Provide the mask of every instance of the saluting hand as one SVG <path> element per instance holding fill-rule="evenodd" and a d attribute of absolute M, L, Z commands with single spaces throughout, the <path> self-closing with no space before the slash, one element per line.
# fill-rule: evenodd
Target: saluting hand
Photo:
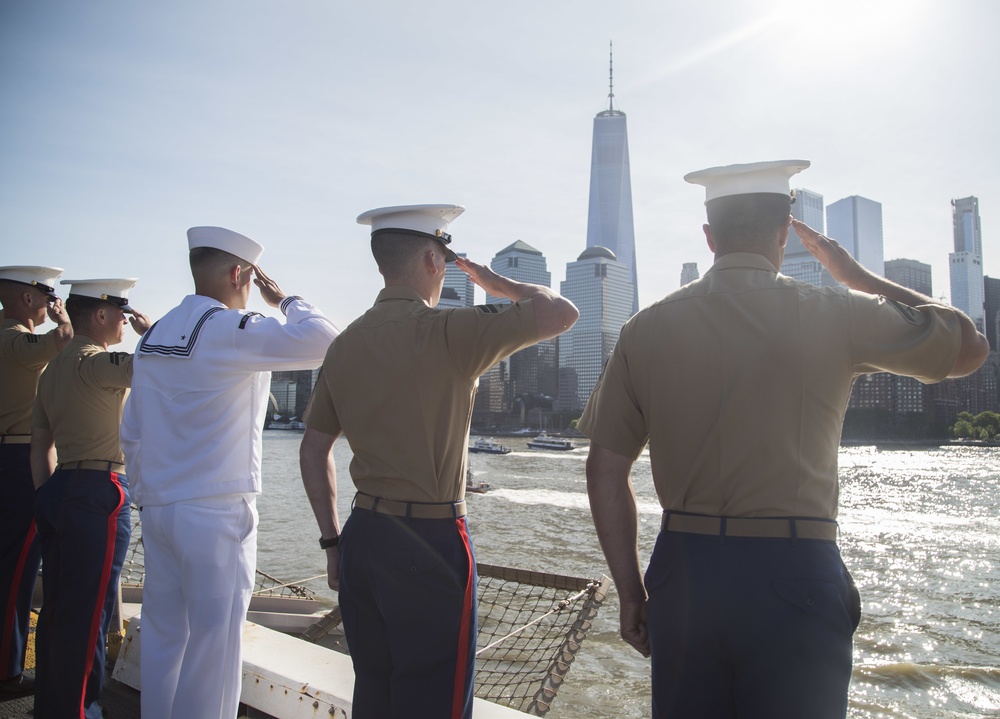
<path fill-rule="evenodd" d="M 148 330 L 152 323 L 149 317 L 143 314 L 133 310 L 128 320 L 135 332 L 141 336 Z"/>
<path fill-rule="evenodd" d="M 68 324 L 70 321 L 62 300 L 59 298 L 55 298 L 47 307 L 47 316 L 52 322 L 58 325 Z"/>
<path fill-rule="evenodd" d="M 830 273 L 834 279 L 849 288 L 862 291 L 868 291 L 866 281 L 868 273 L 838 242 L 819 233 L 799 220 L 793 219 L 792 226 L 804 245 Z"/>
<path fill-rule="evenodd" d="M 253 271 L 255 276 L 253 281 L 260 291 L 262 297 L 267 304 L 273 307 L 279 307 L 282 301 L 286 296 L 275 282 L 261 270 L 259 266 L 253 265 Z"/>
<path fill-rule="evenodd" d="M 458 257 L 455 262 L 458 267 L 468 274 L 473 283 L 480 287 L 490 295 L 508 298 L 507 290 L 510 284 L 510 280 L 499 275 L 487 266 L 476 263 L 462 257 Z"/>

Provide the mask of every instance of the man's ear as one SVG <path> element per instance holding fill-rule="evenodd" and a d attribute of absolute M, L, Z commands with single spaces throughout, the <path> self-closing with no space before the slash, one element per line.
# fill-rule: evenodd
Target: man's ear
<path fill-rule="evenodd" d="M 706 223 L 707 224 L 703 224 L 703 230 L 706 237 L 706 241 L 709 248 L 714 255 L 716 252 L 716 247 L 714 237 L 710 225 Z"/>
<path fill-rule="evenodd" d="M 784 227 L 779 238 L 779 247 L 786 247 L 788 237 L 791 230 L 791 224 L 793 217 L 792 215 L 789 215 L 788 222 Z"/>

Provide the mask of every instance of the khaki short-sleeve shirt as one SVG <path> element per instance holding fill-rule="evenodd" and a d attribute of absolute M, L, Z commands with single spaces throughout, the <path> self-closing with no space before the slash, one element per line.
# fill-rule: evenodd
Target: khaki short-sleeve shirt
<path fill-rule="evenodd" d="M 842 424 L 856 375 L 880 371 L 912 376 L 926 383 L 941 381 L 952 368 L 960 348 L 961 328 L 953 309 L 935 305 L 910 308 L 883 298 L 838 288 L 819 288 L 781 276 L 763 256 L 739 253 L 722 256 L 705 276 L 637 314 L 627 323 L 578 427 L 595 442 L 621 455 L 636 458 L 648 440 L 655 487 L 663 509 L 726 516 L 784 516 L 836 518 L 838 493 L 837 456 Z"/>
<path fill-rule="evenodd" d="M 109 352 L 89 337 L 78 335 L 47 365 L 40 378 L 32 418 L 32 427 L 52 431 L 59 464 L 87 460 L 123 462 L 119 433 L 123 406 L 132 377 L 133 355 L 122 352 Z"/>
<path fill-rule="evenodd" d="M 338 336 L 329 348 L 305 419 L 307 426 L 323 433 L 346 436 L 355 455 L 349 469 L 359 492 L 397 501 L 454 502 L 464 496 L 466 456 L 472 404 L 480 375 L 503 358 L 539 340 L 532 301 L 451 309 L 430 309 L 415 291 L 402 287 L 388 287 L 379 294 L 375 305 Z"/>
<path fill-rule="evenodd" d="M 0 390 L 0 434 L 30 434 L 32 409 L 39 377 L 46 365 L 59 351 L 54 336 L 50 334 L 34 334 L 17 320 L 5 319 L 0 324 Z"/>

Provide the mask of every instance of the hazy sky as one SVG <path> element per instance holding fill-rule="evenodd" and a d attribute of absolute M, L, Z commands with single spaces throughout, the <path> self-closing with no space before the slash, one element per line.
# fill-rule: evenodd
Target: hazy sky
<path fill-rule="evenodd" d="M 184 232 L 190 225 L 222 224 L 266 245 L 261 264 L 289 294 L 305 295 L 343 327 L 369 306 L 381 285 L 358 214 L 371 207 L 422 202 L 460 203 L 467 212 L 452 225 L 454 248 L 485 264 L 499 250 L 519 238 L 545 253 L 556 287 L 585 246 L 593 115 L 607 107 L 609 39 L 615 41 L 615 103 L 628 117 L 640 304 L 648 304 L 678 287 L 682 262 L 696 261 L 702 273 L 712 264 L 700 227 L 704 219 L 702 189 L 682 182 L 684 173 L 712 165 L 790 158 L 813 161 L 795 184 L 823 194 L 827 204 L 855 193 L 883 203 L 885 258 L 909 257 L 932 264 L 935 295 L 949 295 L 948 254 L 952 249 L 951 198 L 980 197 L 986 274 L 1000 276 L 1000 189 L 998 125 L 1000 114 L 1000 3 L 990 0 L 888 0 L 645 2 L 338 2 L 334 0 L 174 0 L 156 3 L 131 0 L 3 0 L 0 4 L 0 264 L 49 264 L 67 268 L 64 277 L 137 276 L 132 303 L 157 319 L 191 289 Z M 268 312 L 258 295 L 250 308 Z"/>

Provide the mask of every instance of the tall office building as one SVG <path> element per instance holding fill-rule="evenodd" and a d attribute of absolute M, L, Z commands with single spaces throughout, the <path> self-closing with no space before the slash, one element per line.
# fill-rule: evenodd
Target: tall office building
<path fill-rule="evenodd" d="M 697 264 L 694 261 L 689 263 L 683 263 L 680 279 L 681 287 L 699 279 L 700 275 Z"/>
<path fill-rule="evenodd" d="M 795 230 L 790 228 L 788 238 L 780 271 L 785 275 L 801 281 L 820 286 L 833 286 L 837 284 L 829 273 L 803 245 Z M 824 209 L 824 200 L 821 194 L 799 187 L 795 192 L 795 201 L 791 207 L 792 216 L 821 233 L 825 232 Z"/>
<path fill-rule="evenodd" d="M 855 195 L 840 200 L 826 207 L 827 235 L 836 240 L 862 265 L 877 275 L 884 276 L 882 213 L 881 203 Z"/>
<path fill-rule="evenodd" d="M 438 308 L 474 306 L 474 284 L 469 275 L 452 262 L 446 265 L 444 284 L 441 297 L 437 306 Z M 456 253 L 461 257 L 467 257 L 466 253 Z"/>
<path fill-rule="evenodd" d="M 981 225 L 977 197 L 970 197 L 952 200 L 954 239 L 954 252 L 949 255 L 950 267 L 951 301 L 953 305 L 967 314 L 981 332 L 986 330 L 984 303 L 984 291 Z"/>
<path fill-rule="evenodd" d="M 884 262 L 886 279 L 920 293 L 929 297 L 933 297 L 932 288 L 932 270 L 931 265 L 911 259 L 894 259 Z"/>
<path fill-rule="evenodd" d="M 606 247 L 614 253 L 620 263 L 628 268 L 633 292 L 631 310 L 633 314 L 639 310 L 638 300 L 635 246 L 630 177 L 626 114 L 613 108 L 613 63 L 609 69 L 609 109 L 599 112 L 594 119 L 587 236 L 587 247 Z"/>
<path fill-rule="evenodd" d="M 984 276 L 985 316 L 986 335 L 992 351 L 1000 350 L 998 343 L 1000 339 L 1000 279 Z"/>
<path fill-rule="evenodd" d="M 590 247 L 579 256 L 578 260 L 567 265 L 566 280 L 561 283 L 561 294 L 575 304 L 581 313 L 574 327 L 559 336 L 559 404 L 561 409 L 574 410 L 585 406 L 605 364 L 618 339 L 621 328 L 632 314 L 634 295 L 630 269 L 618 261 L 612 251 L 603 247 Z"/>
<path fill-rule="evenodd" d="M 496 253 L 491 261 L 490 266 L 493 271 L 500 275 L 517 281 L 551 287 L 551 274 L 547 269 L 546 259 L 540 251 L 520 239 Z M 487 294 L 487 303 L 496 304 L 510 303 L 508 299 L 495 297 Z"/>
<path fill-rule="evenodd" d="M 558 391 L 558 345 L 555 339 L 548 339 L 516 352 L 493 368 L 480 380 L 480 391 L 486 398 L 486 403 L 480 402 L 480 410 L 509 415 L 515 413 L 514 424 L 528 424 L 533 411 L 550 412 Z M 551 274 L 547 269 L 546 259 L 540 251 L 519 239 L 498 252 L 491 261 L 490 266 L 497 274 L 517 281 L 551 287 Z M 487 304 L 509 304 L 510 300 L 487 294 Z M 482 424 L 485 418 L 477 414 L 477 424 Z M 499 418 L 493 416 L 489 424 L 497 424 Z"/>

